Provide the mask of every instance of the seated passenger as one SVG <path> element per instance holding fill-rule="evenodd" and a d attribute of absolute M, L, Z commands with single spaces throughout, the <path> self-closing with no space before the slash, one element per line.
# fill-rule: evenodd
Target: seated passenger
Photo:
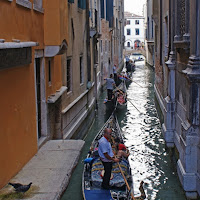
<path fill-rule="evenodd" d="M 123 158 L 121 157 L 128 158 L 129 154 L 130 155 L 129 151 L 124 144 L 120 143 L 120 139 L 118 137 L 116 138 L 115 139 L 115 145 L 114 143 L 115 149 L 115 153 L 118 158 Z"/>

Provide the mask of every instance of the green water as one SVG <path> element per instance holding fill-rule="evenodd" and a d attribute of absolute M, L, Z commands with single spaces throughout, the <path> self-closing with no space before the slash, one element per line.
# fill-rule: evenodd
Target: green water
<path fill-rule="evenodd" d="M 137 62 L 136 70 L 133 74 L 133 81 L 128 88 L 128 95 L 129 101 L 126 109 L 118 111 L 117 114 L 120 125 L 123 131 L 124 140 L 130 151 L 130 163 L 131 165 L 134 183 L 134 192 L 136 196 L 140 194 L 138 189 L 139 187 L 139 183 L 142 179 L 145 182 L 144 187 L 148 200 L 185 200 L 185 197 L 177 176 L 176 170 L 168 152 L 166 151 L 163 137 L 162 137 L 160 124 L 154 104 L 154 92 L 153 88 L 154 82 L 154 73 L 152 69 L 144 65 L 144 62 Z M 104 91 L 100 97 L 98 104 L 99 108 L 94 123 L 85 139 L 85 145 L 81 154 L 79 162 L 73 173 L 69 184 L 61 200 L 82 200 L 82 175 L 83 165 L 82 161 L 86 156 L 92 140 L 108 118 L 110 113 L 106 112 L 105 105 L 102 103 L 106 95 Z M 140 112 L 136 111 L 135 105 Z"/>

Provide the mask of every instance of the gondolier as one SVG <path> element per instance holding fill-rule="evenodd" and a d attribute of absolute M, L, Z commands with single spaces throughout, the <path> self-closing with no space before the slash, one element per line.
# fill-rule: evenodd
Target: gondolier
<path fill-rule="evenodd" d="M 108 128 L 107 127 L 104 131 L 104 135 L 99 141 L 99 146 L 98 151 L 99 155 L 104 167 L 105 172 L 103 177 L 102 188 L 105 189 L 110 189 L 110 188 L 109 184 L 111 175 L 112 167 L 112 162 L 119 162 L 119 159 L 115 158 L 112 157 L 114 156 L 111 145 L 109 141 L 109 140 L 111 137 L 112 130 Z"/>
<path fill-rule="evenodd" d="M 114 75 L 110 74 L 110 78 L 106 78 L 105 81 L 106 79 L 106 83 L 107 91 L 108 101 L 111 101 L 113 92 L 113 86 L 115 86 L 116 85 L 114 79 L 113 81 L 113 76 Z"/>
<path fill-rule="evenodd" d="M 117 86 L 118 82 L 118 78 L 117 74 L 116 63 L 113 67 L 114 80 Z"/>

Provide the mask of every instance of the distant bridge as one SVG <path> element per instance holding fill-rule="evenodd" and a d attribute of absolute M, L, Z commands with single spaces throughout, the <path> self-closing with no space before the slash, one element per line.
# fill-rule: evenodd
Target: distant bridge
<path fill-rule="evenodd" d="M 145 58 L 146 56 L 146 50 L 144 49 L 139 49 L 135 50 L 131 49 L 132 50 L 124 50 L 124 55 L 130 55 L 134 53 L 139 53 L 143 55 Z"/>

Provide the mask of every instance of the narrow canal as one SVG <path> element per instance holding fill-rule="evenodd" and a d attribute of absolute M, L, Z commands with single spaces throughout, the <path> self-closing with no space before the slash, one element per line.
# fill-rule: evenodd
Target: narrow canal
<path fill-rule="evenodd" d="M 140 194 L 138 189 L 141 179 L 145 182 L 144 187 L 147 194 L 147 199 L 152 200 L 186 200 L 184 193 L 179 182 L 173 162 L 171 161 L 169 153 L 166 151 L 163 137 L 162 137 L 160 124 L 154 103 L 154 91 L 153 87 L 154 83 L 154 71 L 150 68 L 144 65 L 144 62 L 137 62 L 135 70 L 132 77 L 133 81 L 128 88 L 128 95 L 129 101 L 126 109 L 117 112 L 118 119 L 124 135 L 126 145 L 129 149 L 131 154 L 130 159 L 134 183 L 134 192 L 136 196 Z M 98 132 L 108 118 L 110 113 L 107 113 L 103 101 L 106 96 L 105 91 L 100 97 L 98 104 L 99 108 L 93 125 L 85 139 L 85 145 L 81 154 L 79 162 L 72 175 L 69 185 L 62 198 L 62 200 L 82 200 L 82 175 L 83 165 L 82 161 L 86 156 L 90 145 L 97 132 Z M 135 105 L 140 112 L 136 111 Z"/>

